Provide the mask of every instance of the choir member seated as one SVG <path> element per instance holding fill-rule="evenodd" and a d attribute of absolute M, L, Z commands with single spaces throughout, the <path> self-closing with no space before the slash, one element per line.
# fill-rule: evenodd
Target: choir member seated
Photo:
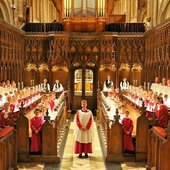
<path fill-rule="evenodd" d="M 167 82 L 167 87 L 170 87 L 170 79 L 168 79 Z"/>
<path fill-rule="evenodd" d="M 40 116 L 41 110 L 38 108 L 37 107 L 34 111 L 35 116 L 30 120 L 30 126 L 32 131 L 31 144 L 30 152 L 33 153 L 40 153 L 42 148 L 41 137 L 41 131 L 43 123 L 44 119 L 43 121 L 43 116 Z"/>
<path fill-rule="evenodd" d="M 134 151 L 134 147 L 132 139 L 133 123 L 134 122 L 130 119 L 129 115 L 129 111 L 126 111 L 125 116 L 125 118 L 123 118 L 122 123 L 123 130 L 124 134 L 124 144 L 123 148 L 124 152 L 131 151 L 129 152 L 133 152 Z"/>

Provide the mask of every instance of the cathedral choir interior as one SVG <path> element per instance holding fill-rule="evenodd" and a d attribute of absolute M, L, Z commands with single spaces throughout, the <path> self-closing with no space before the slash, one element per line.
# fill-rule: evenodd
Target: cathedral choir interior
<path fill-rule="evenodd" d="M 76 169 L 89 170 L 170 170 L 170 48 L 170 0 L 0 0 L 0 170 L 18 169 L 23 170 L 72 170 Z M 86 143 L 82 136 L 86 133 L 90 134 Z M 81 154 L 77 149 L 83 150 Z M 92 152 L 88 150 L 92 146 Z M 91 114 L 90 118 L 86 116 Z"/>

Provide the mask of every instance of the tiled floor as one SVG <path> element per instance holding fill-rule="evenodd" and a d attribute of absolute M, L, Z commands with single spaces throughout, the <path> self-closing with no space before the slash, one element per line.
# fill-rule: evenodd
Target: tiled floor
<path fill-rule="evenodd" d="M 83 159 L 78 158 L 78 156 L 73 153 L 74 145 L 74 124 L 73 121 L 70 125 L 65 147 L 62 161 L 60 165 L 54 164 L 46 165 L 39 163 L 41 164 L 19 164 L 19 169 L 24 170 L 43 170 L 41 169 L 49 170 L 80 170 L 144 170 L 145 168 L 145 163 L 127 162 L 129 163 L 115 164 L 109 163 L 105 164 L 103 157 L 101 148 L 98 135 L 96 124 L 95 125 L 94 135 L 93 150 L 93 154 L 89 154 L 89 158 L 81 158 Z"/>

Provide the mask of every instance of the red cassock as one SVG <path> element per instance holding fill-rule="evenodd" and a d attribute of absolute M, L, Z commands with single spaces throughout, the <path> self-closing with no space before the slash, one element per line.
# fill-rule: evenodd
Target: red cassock
<path fill-rule="evenodd" d="M 134 151 L 134 148 L 132 140 L 132 135 L 131 135 L 133 128 L 133 123 L 131 119 L 129 118 L 125 118 L 122 120 L 122 124 L 124 133 L 124 150 L 130 151 Z M 130 132 L 130 134 L 125 133 L 127 132 Z"/>
<path fill-rule="evenodd" d="M 75 120 L 76 125 L 75 140 L 75 146 L 74 153 L 77 154 L 88 153 L 92 153 L 92 138 L 93 134 L 92 129 L 93 116 L 91 112 L 92 111 L 87 110 L 87 112 L 82 112 L 84 111 L 79 110 L 76 115 Z M 86 130 L 81 129 L 84 127 L 86 127 Z"/>
<path fill-rule="evenodd" d="M 4 127 L 9 125 L 9 118 L 11 113 L 9 112 L 5 112 L 4 109 L 1 113 L 0 111 L 0 123 L 1 127 Z"/>
<path fill-rule="evenodd" d="M 50 107 L 51 111 L 54 111 L 55 106 L 55 102 L 56 101 L 52 100 L 50 102 Z"/>
<path fill-rule="evenodd" d="M 37 152 L 41 151 L 42 146 L 41 141 L 41 133 L 40 135 L 41 131 L 43 122 L 43 117 L 41 116 L 38 117 L 36 116 L 34 117 L 30 120 L 30 124 L 32 132 L 31 142 L 31 146 L 30 151 L 33 152 Z M 37 130 L 38 130 L 38 134 L 34 132 Z"/>
<path fill-rule="evenodd" d="M 163 128 L 166 128 L 168 124 L 168 107 L 166 105 L 162 104 L 161 106 L 160 104 L 160 108 L 156 113 L 156 115 L 158 119 L 158 125 Z"/>

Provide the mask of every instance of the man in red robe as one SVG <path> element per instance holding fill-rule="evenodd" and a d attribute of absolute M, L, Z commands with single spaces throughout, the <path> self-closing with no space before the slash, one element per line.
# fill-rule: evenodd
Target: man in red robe
<path fill-rule="evenodd" d="M 40 135 L 42 127 L 43 121 L 43 117 L 41 116 L 40 115 L 41 110 L 37 108 L 36 108 L 34 112 L 35 116 L 30 120 L 30 125 L 32 132 L 31 142 L 31 146 L 30 151 L 33 152 L 40 152 L 42 147 L 41 140 L 41 135 Z"/>
<path fill-rule="evenodd" d="M 164 104 L 163 103 L 163 98 L 161 97 L 157 97 L 157 101 L 158 107 L 159 108 L 157 112 L 156 111 L 156 116 L 158 120 L 158 125 L 163 128 L 166 128 L 168 124 L 168 119 L 169 121 L 168 116 L 168 107 Z"/>
<path fill-rule="evenodd" d="M 75 154 L 79 154 L 79 158 L 82 158 L 82 153 L 85 153 L 85 157 L 88 158 L 88 153 L 92 153 L 92 145 L 93 127 L 93 116 L 91 111 L 87 109 L 87 102 L 86 100 L 82 100 L 81 103 L 82 109 L 77 111 L 76 115 L 75 116 L 75 148 L 74 152 Z"/>
<path fill-rule="evenodd" d="M 134 151 L 134 148 L 132 140 L 132 134 L 133 126 L 133 122 L 130 118 L 129 115 L 129 111 L 126 111 L 126 116 L 127 117 L 123 118 L 122 123 L 122 125 L 124 133 L 124 148 L 123 146 L 124 151 Z"/>

